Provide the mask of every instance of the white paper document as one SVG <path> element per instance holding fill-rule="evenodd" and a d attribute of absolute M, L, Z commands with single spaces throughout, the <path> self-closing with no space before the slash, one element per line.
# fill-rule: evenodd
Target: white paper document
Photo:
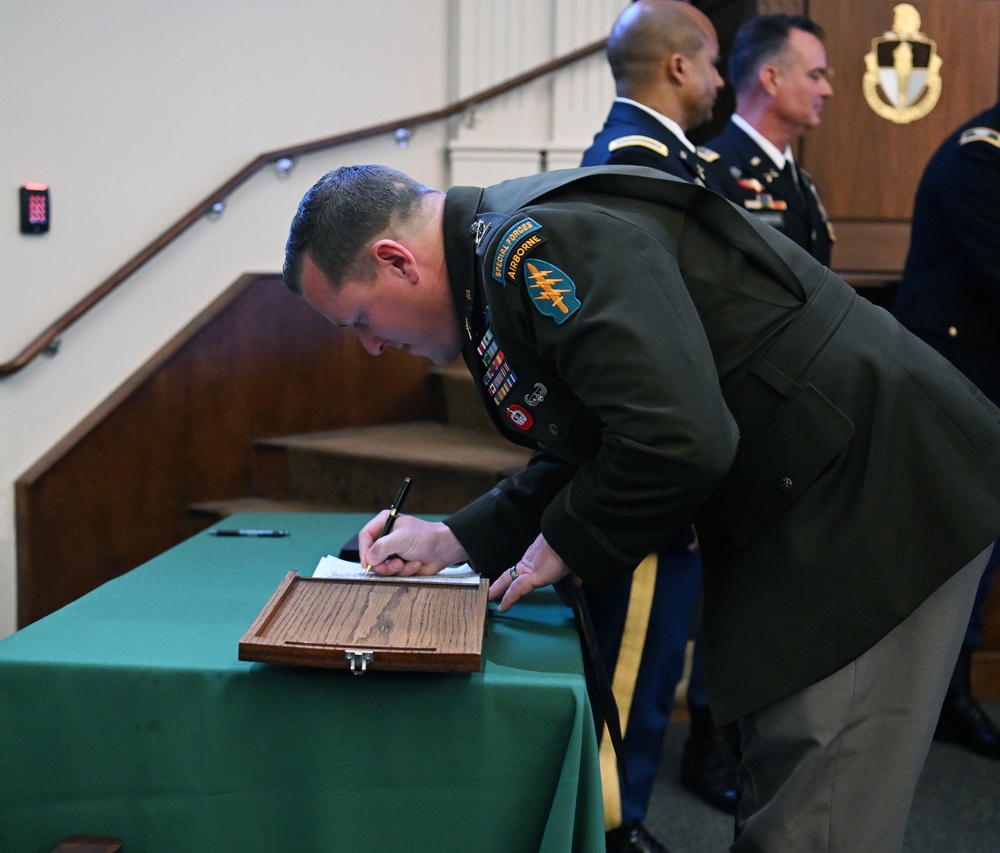
<path fill-rule="evenodd" d="M 382 576 L 372 573 L 366 576 L 364 567 L 357 563 L 348 561 L 328 555 L 320 559 L 312 576 L 317 578 L 360 579 L 370 581 L 386 581 L 424 583 L 442 583 L 478 586 L 481 576 L 467 563 L 457 566 L 447 567 L 435 575 L 393 576 Z"/>

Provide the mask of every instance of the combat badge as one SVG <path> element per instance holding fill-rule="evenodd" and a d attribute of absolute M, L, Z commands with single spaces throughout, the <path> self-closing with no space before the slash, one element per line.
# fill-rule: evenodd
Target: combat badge
<path fill-rule="evenodd" d="M 894 5 L 893 29 L 872 40 L 872 49 L 865 57 L 866 70 L 862 82 L 864 96 L 871 109 L 881 117 L 898 124 L 906 124 L 925 116 L 937 105 L 942 85 L 940 70 L 943 61 L 937 53 L 936 43 L 919 30 L 921 22 L 919 13 L 910 3 Z"/>
<path fill-rule="evenodd" d="M 508 281 L 514 281 L 518 267 L 526 254 L 544 242 L 544 238 L 539 235 L 542 226 L 530 217 L 526 217 L 510 227 L 499 241 L 495 253 L 492 265 L 492 278 L 505 285 Z"/>
<path fill-rule="evenodd" d="M 532 390 L 525 395 L 524 399 L 528 406 L 534 407 L 543 402 L 548 392 L 547 386 L 537 381 L 533 386 Z"/>
<path fill-rule="evenodd" d="M 576 285 L 567 274 L 554 265 L 546 261 L 535 259 L 525 262 L 525 279 L 535 306 L 542 315 L 552 318 L 559 326 L 581 307 L 581 302 L 576 298 Z"/>

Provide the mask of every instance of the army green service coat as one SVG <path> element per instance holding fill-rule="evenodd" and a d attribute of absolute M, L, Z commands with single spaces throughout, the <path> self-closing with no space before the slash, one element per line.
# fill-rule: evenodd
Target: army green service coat
<path fill-rule="evenodd" d="M 443 218 L 450 283 L 467 337 L 465 356 L 496 427 L 510 439 L 538 450 L 529 467 L 446 520 L 478 568 L 494 577 L 516 562 L 539 532 L 584 582 L 606 586 L 619 582 L 676 526 L 695 521 L 704 562 L 704 670 L 714 715 L 723 723 L 834 673 L 876 643 L 1000 533 L 1000 411 L 943 359 L 792 242 L 708 190 L 644 168 L 613 167 L 547 173 L 486 188 L 460 187 L 449 191 Z"/>

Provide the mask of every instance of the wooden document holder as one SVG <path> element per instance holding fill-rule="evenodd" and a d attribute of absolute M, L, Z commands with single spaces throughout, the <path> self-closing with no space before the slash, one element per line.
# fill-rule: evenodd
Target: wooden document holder
<path fill-rule="evenodd" d="M 356 675 L 373 670 L 479 672 L 487 610 L 488 580 L 482 579 L 475 585 L 438 581 L 425 583 L 387 578 L 358 580 L 350 579 L 302 577 L 290 570 L 239 643 L 239 660 L 349 669 Z"/>

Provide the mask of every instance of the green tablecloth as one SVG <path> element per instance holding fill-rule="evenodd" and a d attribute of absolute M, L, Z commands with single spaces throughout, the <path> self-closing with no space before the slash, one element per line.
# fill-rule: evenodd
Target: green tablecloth
<path fill-rule="evenodd" d="M 122 837 L 125 853 L 215 853 L 286 850 L 301 853 L 428 851 L 444 853 L 604 851 L 603 823 L 597 750 L 577 639 L 569 609 L 548 591 L 538 591 L 504 615 L 491 608 L 481 674 L 363 674 L 240 662 L 237 642 L 290 568 L 309 575 L 320 557 L 337 549 L 366 519 L 365 515 L 255 514 L 234 516 L 225 527 L 281 527 L 292 532 L 284 539 L 224 538 L 201 534 L 0 642 L 0 853 L 47 853 L 69 834 L 101 834 Z"/>

